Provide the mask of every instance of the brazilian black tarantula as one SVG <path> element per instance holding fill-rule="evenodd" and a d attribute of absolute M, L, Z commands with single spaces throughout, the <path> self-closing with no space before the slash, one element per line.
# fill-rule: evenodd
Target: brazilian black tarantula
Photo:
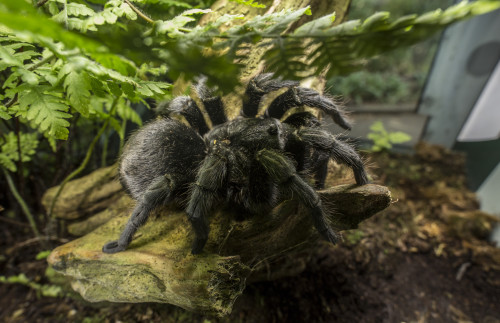
<path fill-rule="evenodd" d="M 327 172 L 327 162 L 332 158 L 351 167 L 358 185 L 367 184 L 368 180 L 362 160 L 352 147 L 338 140 L 330 133 L 320 128 L 318 119 L 308 112 L 293 113 L 283 121 L 279 121 L 288 110 L 294 107 L 307 106 L 319 109 L 331 116 L 336 123 L 348 130 L 350 126 L 332 100 L 311 89 L 300 87 L 298 82 L 274 79 L 272 74 L 260 74 L 251 80 L 246 89 L 241 115 L 233 120 L 227 120 L 221 98 L 214 95 L 201 79 L 194 88 L 213 125 L 212 130 L 208 127 L 200 110 L 194 100 L 186 96 L 177 97 L 168 103 L 161 103 L 158 108 L 162 117 L 145 125 L 129 139 L 119 162 L 119 174 L 121 182 L 137 203 L 127 224 L 119 239 L 103 245 L 103 253 L 115 253 L 126 249 L 137 229 L 144 224 L 152 210 L 161 205 L 176 203 L 184 207 L 195 234 L 192 253 L 199 254 L 207 241 L 209 232 L 208 217 L 217 207 L 224 205 L 237 214 L 251 215 L 268 213 L 278 204 L 278 196 L 298 198 L 309 211 L 316 229 L 324 239 L 336 244 L 341 236 L 327 224 L 321 201 L 314 188 L 302 177 L 309 173 L 315 177 L 315 188 L 323 188 Z M 289 88 L 286 92 L 278 96 L 270 103 L 262 117 L 257 117 L 258 108 L 264 95 L 282 88 Z M 170 116 L 174 114 L 182 115 L 191 127 Z"/>

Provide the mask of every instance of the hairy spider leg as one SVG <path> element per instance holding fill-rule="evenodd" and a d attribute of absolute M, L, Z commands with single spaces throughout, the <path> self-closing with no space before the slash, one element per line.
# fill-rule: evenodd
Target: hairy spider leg
<path fill-rule="evenodd" d="M 200 77 L 194 88 L 198 96 L 204 105 L 205 109 L 209 116 L 213 126 L 221 124 L 227 122 L 227 117 L 225 114 L 224 106 L 222 100 L 219 96 L 214 95 L 212 90 L 206 86 L 207 77 Z"/>
<path fill-rule="evenodd" d="M 315 185 L 314 184 L 315 189 L 322 189 L 325 187 L 325 183 L 328 173 L 328 164 L 330 157 L 328 153 L 319 150 L 315 150 L 313 154 L 313 159 L 312 166 L 311 170 L 314 175 Z"/>
<path fill-rule="evenodd" d="M 177 97 L 170 101 L 165 101 L 160 103 L 157 108 L 158 114 L 167 117 L 173 113 L 181 115 L 185 118 L 193 129 L 195 129 L 202 137 L 209 129 L 204 119 L 203 115 L 201 111 L 197 105 L 194 100 L 187 96 L 181 96 Z"/>
<path fill-rule="evenodd" d="M 246 117 L 254 117 L 257 115 L 259 106 L 263 96 L 271 92 L 282 88 L 299 86 L 299 82 L 287 80 L 283 81 L 279 79 L 273 79 L 273 73 L 263 73 L 265 74 L 260 74 L 255 77 L 251 79 L 247 86 L 244 97 L 243 102 L 243 108 L 241 114 Z"/>
<path fill-rule="evenodd" d="M 332 99 L 321 95 L 316 91 L 308 88 L 300 87 L 292 87 L 285 92 L 274 99 L 270 104 L 266 111 L 265 115 L 272 118 L 281 119 L 288 110 L 295 107 L 306 106 L 319 109 L 323 111 L 328 115 L 331 116 L 335 123 L 347 130 L 351 130 L 351 125 L 346 119 L 342 111 L 335 103 Z"/>
<path fill-rule="evenodd" d="M 303 180 L 297 173 L 292 161 L 282 154 L 273 150 L 263 149 L 257 153 L 256 158 L 264 167 L 271 178 L 282 189 L 289 193 L 294 194 L 299 198 L 303 205 L 308 208 L 312 218 L 314 226 L 322 237 L 334 244 L 340 240 L 340 235 L 328 225 L 322 205 L 321 199 L 314 189 Z"/>
<path fill-rule="evenodd" d="M 369 180 L 365 170 L 364 165 L 358 153 L 348 144 L 338 140 L 334 136 L 328 132 L 317 128 L 303 128 L 299 130 L 297 135 L 305 142 L 309 144 L 315 149 L 321 152 L 327 153 L 332 158 L 337 161 L 345 164 L 350 167 L 353 171 L 356 182 L 359 185 L 364 185 L 369 183 Z M 321 186 L 323 188 L 326 177 L 326 172 L 316 179 L 319 180 Z"/>
<path fill-rule="evenodd" d="M 161 176 L 152 182 L 143 196 L 134 209 L 125 227 L 118 240 L 107 243 L 104 245 L 102 251 L 106 253 L 115 253 L 125 250 L 132 240 L 134 234 L 146 221 L 148 217 L 155 208 L 161 205 L 166 205 L 172 198 L 172 192 L 175 188 L 175 185 L 170 176 Z"/>
<path fill-rule="evenodd" d="M 227 162 L 227 158 L 218 152 L 215 152 L 208 155 L 203 162 L 198 172 L 196 181 L 193 187 L 186 211 L 195 233 L 195 239 L 192 245 L 192 254 L 200 254 L 208 239 L 209 229 L 208 216 L 214 209 L 220 197 L 221 190 L 226 184 L 228 171 Z"/>

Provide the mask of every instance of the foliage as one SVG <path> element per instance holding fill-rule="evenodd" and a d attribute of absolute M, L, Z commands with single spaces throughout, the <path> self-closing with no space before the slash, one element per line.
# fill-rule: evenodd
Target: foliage
<path fill-rule="evenodd" d="M 412 137 L 406 133 L 398 131 L 396 132 L 388 132 L 381 121 L 377 121 L 370 126 L 371 132 L 366 136 L 373 141 L 373 145 L 371 149 L 374 152 L 378 152 L 383 150 L 387 150 L 391 149 L 393 144 L 398 144 L 410 141 Z"/>
<path fill-rule="evenodd" d="M 378 56 L 372 59 L 363 67 L 363 71 L 353 73 L 342 77 L 337 76 L 328 81 L 334 85 L 330 90 L 333 95 L 341 95 L 349 102 L 353 102 L 358 105 L 368 102 L 389 103 L 403 102 L 408 103 L 416 103 L 432 62 L 440 38 L 439 33 L 408 48 L 401 48 Z M 421 14 L 439 8 L 445 8 L 453 4 L 452 0 L 419 1 L 391 0 L 373 1 L 367 0 L 353 0 L 348 13 L 348 19 L 356 19 L 363 18 L 374 12 L 382 10 L 388 11 L 395 16 L 401 16 L 411 14 Z"/>
<path fill-rule="evenodd" d="M 14 132 L 10 132 L 0 139 L 0 142 L 2 142 L 0 156 L 0 165 L 13 172 L 17 170 L 16 162 L 20 161 L 24 162 L 28 162 L 31 160 L 31 156 L 35 154 L 37 147 L 39 143 L 36 133 L 19 133 L 18 137 Z M 19 154 L 18 143 L 21 148 Z"/>
<path fill-rule="evenodd" d="M 267 7 L 263 4 L 257 3 L 259 2 L 254 2 L 254 0 L 229 0 L 235 2 L 239 4 L 246 5 L 256 8 L 265 8 Z"/>
<path fill-rule="evenodd" d="M 23 273 L 16 276 L 4 277 L 6 276 L 0 276 L 0 282 L 2 283 L 17 284 L 21 284 L 30 287 L 36 291 L 38 297 L 44 296 L 45 297 L 58 297 L 62 296 L 62 289 L 60 286 L 48 284 L 40 284 L 32 281 Z"/>
<path fill-rule="evenodd" d="M 38 260 L 46 259 L 49 256 L 51 252 L 51 250 L 45 250 L 40 252 L 36 255 L 35 259 Z"/>
<path fill-rule="evenodd" d="M 360 71 L 351 74 L 345 77 L 334 77 L 328 81 L 332 86 L 332 94 L 337 95 L 343 95 L 352 99 L 356 105 L 368 102 L 379 101 L 392 103 L 401 102 L 409 96 L 409 90 L 407 84 L 398 75 L 394 75 L 382 73 L 373 73 L 365 71 Z"/>

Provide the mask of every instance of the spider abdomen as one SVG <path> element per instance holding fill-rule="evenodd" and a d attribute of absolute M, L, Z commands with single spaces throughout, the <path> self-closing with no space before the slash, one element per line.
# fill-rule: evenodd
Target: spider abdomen
<path fill-rule="evenodd" d="M 192 182 L 196 174 L 196 169 L 205 156 L 205 145 L 203 140 L 195 131 L 176 120 L 167 118 L 160 118 L 147 124 L 129 138 L 119 163 L 119 174 L 121 182 L 134 199 L 138 200 L 156 178 L 167 175 L 174 178 L 182 184 Z"/>

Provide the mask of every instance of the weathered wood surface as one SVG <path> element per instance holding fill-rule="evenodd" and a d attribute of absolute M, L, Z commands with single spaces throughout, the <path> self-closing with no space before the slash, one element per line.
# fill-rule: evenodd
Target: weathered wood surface
<path fill-rule="evenodd" d="M 263 276 L 261 262 L 273 263 L 289 253 L 305 248 L 318 239 L 308 213 L 294 199 L 280 204 L 272 214 L 240 222 L 234 221 L 231 212 L 217 212 L 210 220 L 211 234 L 203 253 L 194 257 L 190 252 L 190 244 L 193 238 L 193 232 L 185 214 L 182 210 L 167 209 L 157 210 L 157 216 L 140 229 L 127 250 L 116 254 L 106 254 L 101 251 L 103 245 L 119 236 L 127 221 L 130 212 L 122 212 L 89 234 L 57 248 L 52 252 L 48 260 L 51 266 L 59 272 L 72 278 L 71 286 L 88 301 L 135 302 L 161 302 L 174 304 L 189 310 L 224 315 L 230 312 L 233 303 L 243 290 L 247 279 L 250 275 Z M 384 187 L 371 184 L 359 187 L 350 185 L 339 186 L 319 192 L 324 204 L 335 206 L 335 211 L 328 218 L 334 226 L 341 230 L 356 228 L 358 223 L 388 206 L 391 200 L 389 190 Z M 290 269 L 280 272 L 279 268 L 272 276 L 288 275 L 296 270 Z M 110 206 L 111 214 L 114 207 Z"/>

